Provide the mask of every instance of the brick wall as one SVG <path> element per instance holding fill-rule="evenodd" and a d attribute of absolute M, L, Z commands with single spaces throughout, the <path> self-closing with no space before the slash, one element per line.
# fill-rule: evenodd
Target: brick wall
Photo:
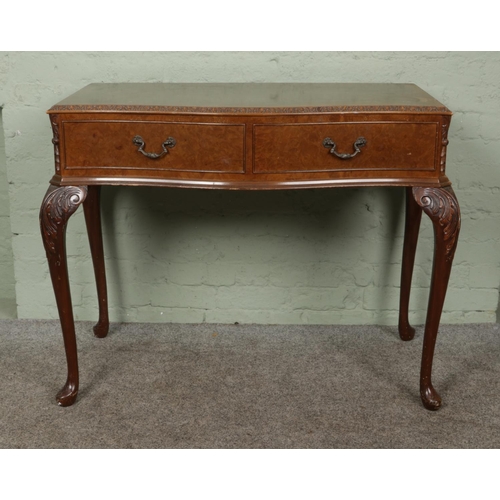
<path fill-rule="evenodd" d="M 397 321 L 404 201 L 402 189 L 390 188 L 288 191 L 263 193 L 108 187 L 103 189 L 103 223 L 112 321 L 393 324 Z M 18 314 L 20 318 L 56 318 L 57 313 L 38 227 L 38 209 L 53 171 L 52 135 L 45 109 L 90 82 L 147 81 L 225 81 L 414 82 L 453 110 L 446 169 L 461 205 L 463 224 L 442 322 L 493 322 L 496 318 L 500 277 L 500 179 L 497 163 L 500 156 L 500 53 L 211 53 L 13 53 L 0 55 L 0 97 L 4 126 Z M 81 209 L 72 217 L 68 229 L 68 252 L 76 319 L 95 319 L 97 314 L 95 288 Z M 431 266 L 433 237 L 430 221 L 424 216 L 416 261 L 411 317 L 416 324 L 424 322 Z"/>
<path fill-rule="evenodd" d="M 8 187 L 8 182 L 6 172 L 5 146 L 1 110 L 0 108 L 0 319 L 8 318 L 12 318 L 16 316 L 15 290 L 14 279 L 14 264 L 12 250 L 12 243 L 10 221 L 10 217 Z"/>

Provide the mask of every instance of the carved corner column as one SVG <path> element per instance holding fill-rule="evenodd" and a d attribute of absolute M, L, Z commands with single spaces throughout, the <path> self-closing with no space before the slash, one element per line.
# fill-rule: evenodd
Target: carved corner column
<path fill-rule="evenodd" d="M 431 377 L 434 352 L 438 329 L 457 243 L 460 230 L 460 209 L 455 193 L 451 187 L 438 188 L 428 187 L 412 187 L 412 193 L 415 201 L 430 218 L 433 224 L 435 237 L 434 258 L 428 308 L 425 328 L 421 367 L 420 386 L 421 397 L 425 407 L 430 410 L 437 410 L 441 405 L 441 398 L 432 385 Z"/>
<path fill-rule="evenodd" d="M 48 189 L 41 205 L 40 218 L 41 233 L 47 257 L 61 324 L 67 361 L 68 374 L 66 383 L 56 397 L 58 404 L 62 406 L 69 406 L 75 401 L 78 391 L 79 382 L 76 339 L 67 265 L 66 247 L 65 240 L 67 221 L 85 199 L 87 195 L 87 187 L 66 186 L 60 187 L 51 185 Z"/>

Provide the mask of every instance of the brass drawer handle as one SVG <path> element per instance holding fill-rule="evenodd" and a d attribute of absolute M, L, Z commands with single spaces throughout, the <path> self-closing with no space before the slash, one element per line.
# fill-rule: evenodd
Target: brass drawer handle
<path fill-rule="evenodd" d="M 168 137 L 162 144 L 163 151 L 160 153 L 148 153 L 143 150 L 145 146 L 145 142 L 141 136 L 138 135 L 133 138 L 132 142 L 138 147 L 138 152 L 142 153 L 145 156 L 151 159 L 158 159 L 162 157 L 168 153 L 168 147 L 172 148 L 176 145 L 176 141 L 173 137 Z"/>
<path fill-rule="evenodd" d="M 329 152 L 334 155 L 341 159 L 349 159 L 354 157 L 361 152 L 360 148 L 365 146 L 367 144 L 367 140 L 363 137 L 359 137 L 354 143 L 353 146 L 355 151 L 351 154 L 345 153 L 338 153 L 335 151 L 336 145 L 335 141 L 334 143 L 331 138 L 328 137 L 323 140 L 323 146 L 326 148 L 331 148 Z"/>

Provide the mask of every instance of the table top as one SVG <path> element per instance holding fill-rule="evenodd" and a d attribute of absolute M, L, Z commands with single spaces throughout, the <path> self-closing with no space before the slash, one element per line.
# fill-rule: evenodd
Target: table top
<path fill-rule="evenodd" d="M 419 186 L 446 186 L 450 183 L 445 174 L 447 135 L 451 113 L 445 106 L 414 84 L 366 83 L 95 83 L 87 86 L 52 107 L 49 111 L 54 137 L 56 173 L 51 182 L 56 185 L 89 185 L 94 184 L 145 185 L 227 189 L 281 189 L 364 185 Z"/>
<path fill-rule="evenodd" d="M 53 106 L 47 113 L 84 112 L 201 113 L 298 113 L 351 112 L 399 112 L 452 114 L 445 106 L 414 84 L 362 83 L 95 83 L 87 86 Z"/>

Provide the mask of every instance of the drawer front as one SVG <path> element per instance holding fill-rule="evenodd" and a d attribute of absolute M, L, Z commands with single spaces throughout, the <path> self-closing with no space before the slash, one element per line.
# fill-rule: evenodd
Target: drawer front
<path fill-rule="evenodd" d="M 310 172 L 361 170 L 398 170 L 431 171 L 436 169 L 436 163 L 438 132 L 438 124 L 423 122 L 417 123 L 399 122 L 395 123 L 371 122 L 351 122 L 347 123 L 254 125 L 253 133 L 254 143 L 254 159 L 253 172 L 258 173 Z M 331 146 L 325 147 L 323 143 L 327 137 L 335 144 L 335 151 L 341 155 L 348 154 L 350 158 L 340 158 L 330 152 Z M 366 145 L 358 147 L 359 152 L 353 156 L 356 151 L 354 144 L 358 138 L 366 138 Z"/>
<path fill-rule="evenodd" d="M 64 145 L 64 170 L 105 169 L 116 169 L 151 170 L 234 173 L 243 173 L 245 157 L 245 124 L 206 123 L 150 122 L 142 121 L 132 122 L 124 121 L 63 121 Z M 142 148 L 145 153 L 162 156 L 155 158 L 149 157 L 140 152 L 140 142 L 132 142 L 135 136 L 139 136 L 144 144 Z M 164 149 L 163 145 L 168 138 L 175 139 L 175 145 L 167 145 Z"/>

